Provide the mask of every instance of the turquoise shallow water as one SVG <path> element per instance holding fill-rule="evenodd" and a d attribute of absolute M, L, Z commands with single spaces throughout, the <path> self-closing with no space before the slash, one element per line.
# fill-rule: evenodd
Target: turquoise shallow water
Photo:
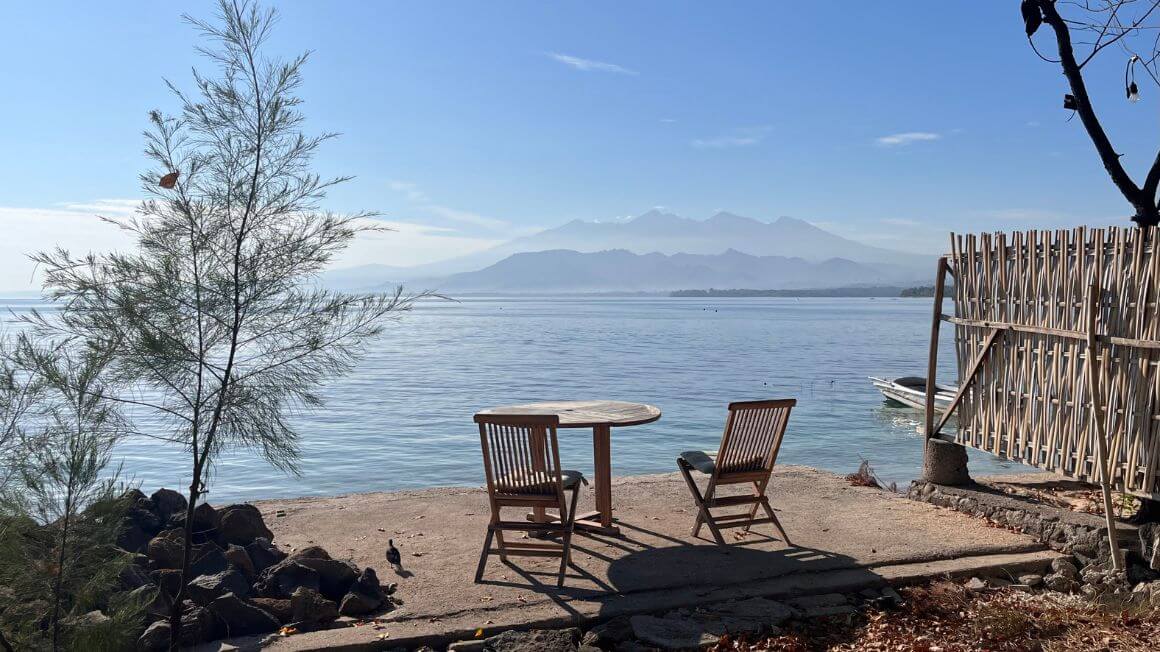
<path fill-rule="evenodd" d="M 778 463 L 803 464 L 842 473 L 854 471 L 862 458 L 868 459 L 883 479 L 904 485 L 919 473 L 922 450 L 918 411 L 887 407 L 865 377 L 924 374 L 932 304 L 925 299 L 755 299 L 597 298 L 467 298 L 459 302 L 426 302 L 393 325 L 353 374 L 325 388 L 326 408 L 295 420 L 302 434 L 301 476 L 286 476 L 246 453 L 222 458 L 215 469 L 210 498 L 212 502 L 279 496 L 320 495 L 444 485 L 479 485 L 483 482 L 478 435 L 471 418 L 475 410 L 509 403 L 554 400 L 609 399 L 651 403 L 662 409 L 663 417 L 653 424 L 613 430 L 613 468 L 616 475 L 673 471 L 680 450 L 716 447 L 729 400 L 798 397 Z M 117 451 L 126 474 L 147 488 L 188 485 L 181 449 L 141 438 L 123 443 Z M 566 465 L 591 472 L 591 435 L 582 429 L 561 431 L 561 455 Z M 1027 468 L 972 453 L 972 471 L 979 474 Z M 950 334 L 945 328 L 940 381 L 955 377 Z"/>

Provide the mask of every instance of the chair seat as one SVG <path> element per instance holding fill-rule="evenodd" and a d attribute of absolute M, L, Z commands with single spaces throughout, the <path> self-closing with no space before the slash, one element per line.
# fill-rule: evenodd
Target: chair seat
<path fill-rule="evenodd" d="M 715 470 L 715 460 L 717 455 L 717 451 L 684 451 L 678 456 L 693 468 L 700 472 L 711 476 Z"/>
<path fill-rule="evenodd" d="M 507 493 L 542 493 L 550 484 L 551 479 L 544 472 L 538 472 L 532 476 L 521 475 L 517 477 L 519 481 L 514 481 L 507 475 L 496 480 L 496 490 Z M 580 483 L 584 481 L 584 476 L 580 471 L 572 470 L 561 470 L 562 489 L 569 490 L 574 488 Z"/>

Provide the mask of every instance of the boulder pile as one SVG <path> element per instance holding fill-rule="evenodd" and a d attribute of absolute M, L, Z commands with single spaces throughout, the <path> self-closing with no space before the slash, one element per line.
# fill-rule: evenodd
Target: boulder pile
<path fill-rule="evenodd" d="M 191 548 L 191 576 L 184 586 L 187 600 L 182 619 L 181 641 L 187 646 L 228 637 L 272 633 L 287 625 L 300 630 L 325 628 L 341 616 L 356 617 L 391 609 L 395 585 L 382 586 L 373 568 L 360 569 L 351 562 L 332 558 L 322 547 L 312 546 L 288 553 L 277 548 L 259 510 L 250 504 L 237 504 L 216 508 L 204 503 L 194 509 Z M 185 544 L 184 526 L 188 504 L 183 494 L 163 488 L 148 496 L 134 489 L 117 544 L 135 557 L 121 574 L 119 584 L 146 604 L 146 628 L 138 642 L 138 649 L 145 651 L 168 649 L 170 634 L 168 615 L 181 586 L 181 567 Z"/>

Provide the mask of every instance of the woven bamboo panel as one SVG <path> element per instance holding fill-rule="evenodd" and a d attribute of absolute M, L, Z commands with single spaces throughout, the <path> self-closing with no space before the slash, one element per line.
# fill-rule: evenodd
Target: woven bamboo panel
<path fill-rule="evenodd" d="M 998 338 L 968 387 L 958 411 L 956 442 L 1012 460 L 1088 482 L 1100 482 L 1096 413 L 1104 418 L 1114 488 L 1136 495 L 1160 496 L 1160 332 L 1160 256 L 1154 252 L 1155 231 L 1130 228 L 1080 229 L 1069 231 L 1043 231 L 953 236 L 949 264 L 953 274 L 957 356 L 960 376 L 978 358 L 991 331 L 999 329 Z M 1096 393 L 1091 392 L 1087 369 L 1094 309 Z"/>

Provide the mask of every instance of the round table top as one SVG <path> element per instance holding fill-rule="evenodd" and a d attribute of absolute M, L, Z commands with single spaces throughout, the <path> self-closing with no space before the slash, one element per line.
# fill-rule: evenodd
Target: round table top
<path fill-rule="evenodd" d="M 652 405 L 617 401 L 569 401 L 547 402 L 502 406 L 483 410 L 481 414 L 517 414 L 521 415 L 540 414 L 555 414 L 560 417 L 560 428 L 583 428 L 601 426 L 629 426 L 650 423 L 659 419 L 661 415 L 660 409 Z"/>

